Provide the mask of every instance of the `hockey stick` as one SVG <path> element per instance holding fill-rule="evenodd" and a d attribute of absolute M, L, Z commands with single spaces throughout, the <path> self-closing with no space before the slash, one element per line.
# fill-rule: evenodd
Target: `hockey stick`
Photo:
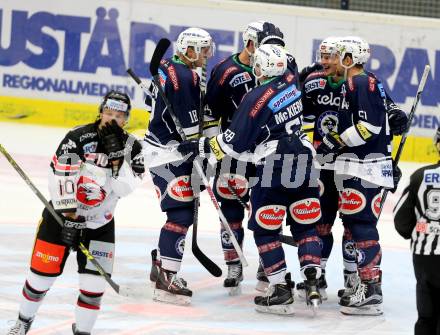
<path fill-rule="evenodd" d="M 27 184 L 33 192 L 40 200 L 44 205 L 56 221 L 62 228 L 64 225 L 63 221 L 59 215 L 55 211 L 53 207 L 46 199 L 32 182 L 30 179 L 13 158 L 4 147 L 0 143 L 0 150 L 1 152 L 12 166 L 18 173 Z M 117 293 L 124 296 L 130 296 L 130 290 L 127 288 L 123 288 L 114 282 L 99 263 L 84 245 L 80 241 L 79 246 L 80 250 L 95 267 L 99 273 L 107 282 L 114 290 Z"/>
<path fill-rule="evenodd" d="M 168 100 L 165 95 L 159 81 L 159 76 L 158 72 L 159 64 L 170 44 L 170 41 L 166 39 L 161 39 L 155 49 L 150 65 L 150 71 L 153 75 L 153 80 L 162 98 L 165 102 L 172 118 L 174 119 L 171 107 Z M 197 227 L 198 209 L 199 205 L 198 201 L 198 197 L 196 197 L 194 210 L 193 233 L 192 250 L 195 257 L 213 276 L 220 277 L 222 273 L 221 269 L 208 257 L 202 252 L 196 243 L 193 241 L 197 239 Z M 149 92 L 147 87 L 131 69 L 128 69 L 127 72 L 137 84 L 141 87 L 144 92 Z M 177 124 L 181 125 L 177 119 L 176 128 L 182 138 L 186 138 L 186 137 L 182 129 L 178 129 Z"/>
<path fill-rule="evenodd" d="M 395 164 L 397 165 L 400 159 L 410 128 L 413 119 L 422 93 L 423 93 L 424 87 L 426 83 L 427 77 L 430 71 L 430 65 L 425 65 L 424 71 L 422 75 L 412 107 L 410 113 L 408 117 L 408 128 L 403 134 L 397 150 L 395 159 L 394 160 Z M 388 189 L 385 189 L 381 200 L 380 207 L 380 211 L 378 215 L 378 220 L 381 215 L 386 198 L 389 191 Z"/>
<path fill-rule="evenodd" d="M 224 177 L 226 184 L 226 185 L 229 191 L 235 198 L 240 204 L 243 208 L 249 211 L 249 205 L 246 203 L 244 201 L 231 185 L 227 179 L 226 181 Z M 297 245 L 293 237 L 279 233 L 280 242 L 282 243 L 290 245 L 296 247 Z"/>
<path fill-rule="evenodd" d="M 176 127 L 177 131 L 183 140 L 186 140 L 186 136 L 181 125 L 172 108 L 160 84 L 158 71 L 161 59 L 166 52 L 160 49 L 156 55 L 156 50 L 160 46 L 166 50 L 170 44 L 170 41 L 166 39 L 161 39 L 157 46 L 150 64 L 150 71 L 153 76 L 153 80 L 160 94 L 164 101 Z M 202 166 L 198 160 L 194 160 L 193 164 L 203 183 L 220 218 L 221 223 L 230 236 L 233 245 L 240 259 L 243 266 L 249 266 L 238 243 L 225 217 L 213 192 L 208 180 L 205 175 Z"/>

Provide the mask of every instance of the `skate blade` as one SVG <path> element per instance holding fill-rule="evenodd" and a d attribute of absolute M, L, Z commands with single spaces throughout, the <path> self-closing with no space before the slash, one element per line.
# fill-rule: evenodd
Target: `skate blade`
<path fill-rule="evenodd" d="M 319 306 L 321 303 L 322 302 L 318 299 L 312 299 L 310 302 L 310 307 L 313 313 L 313 317 L 317 316 L 319 308 Z"/>
<path fill-rule="evenodd" d="M 191 302 L 191 297 L 173 294 L 170 293 L 162 290 L 156 289 L 154 289 L 153 296 L 153 300 L 166 303 L 177 305 L 186 306 L 190 304 Z"/>
<path fill-rule="evenodd" d="M 260 292 L 266 292 L 269 286 L 269 283 L 267 282 L 262 281 L 258 281 L 256 285 L 255 289 Z"/>
<path fill-rule="evenodd" d="M 264 306 L 256 305 L 255 308 L 257 312 L 270 314 L 285 315 L 293 315 L 294 313 L 294 308 L 293 303 L 285 305 L 280 305 Z"/>
<path fill-rule="evenodd" d="M 306 301 L 306 299 L 305 290 L 296 290 L 296 291 L 298 298 L 302 301 Z M 322 301 L 328 300 L 328 296 L 326 290 L 324 289 L 319 289 L 319 291 L 321 298 Z"/>
<path fill-rule="evenodd" d="M 352 307 L 342 306 L 339 311 L 343 314 L 348 315 L 356 315 L 375 316 L 382 315 L 383 313 L 382 307 L 381 303 L 376 305 L 371 305 L 363 307 Z"/>
<path fill-rule="evenodd" d="M 234 287 L 228 287 L 226 288 L 228 291 L 229 296 L 236 296 L 241 295 L 242 291 L 240 283 L 238 286 Z"/>

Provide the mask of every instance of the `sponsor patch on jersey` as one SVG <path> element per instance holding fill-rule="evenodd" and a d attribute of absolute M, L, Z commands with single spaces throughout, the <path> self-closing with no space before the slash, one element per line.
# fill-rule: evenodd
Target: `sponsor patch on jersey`
<path fill-rule="evenodd" d="M 101 186 L 97 184 L 97 182 L 90 178 L 85 176 L 81 176 L 77 183 L 77 191 L 76 195 L 77 201 L 87 206 L 94 207 L 98 206 L 105 200 L 106 196 L 106 192 Z"/>
<path fill-rule="evenodd" d="M 169 65 L 167 69 L 168 71 L 169 76 L 175 91 L 179 90 L 179 83 L 176 71 L 174 66 L 173 65 Z"/>
<path fill-rule="evenodd" d="M 331 91 L 329 95 L 325 94 L 322 95 L 318 95 L 317 99 L 317 103 L 321 105 L 324 105 L 333 106 L 337 108 L 341 107 L 340 106 L 340 102 L 341 98 L 338 96 L 334 96 L 334 93 L 332 92 Z"/>
<path fill-rule="evenodd" d="M 279 205 L 268 205 L 259 208 L 255 213 L 255 217 L 258 224 L 263 228 L 269 230 L 276 230 L 280 228 L 284 219 L 286 212 L 286 207 Z"/>
<path fill-rule="evenodd" d="M 388 178 L 392 178 L 393 174 L 393 170 L 392 163 L 388 163 L 388 162 L 386 163 L 382 163 L 381 166 L 381 173 L 382 177 Z"/>
<path fill-rule="evenodd" d="M 379 217 L 380 209 L 380 205 L 382 198 L 381 192 L 380 194 L 379 192 L 373 199 L 371 203 L 371 209 L 375 217 L 377 218 Z"/>
<path fill-rule="evenodd" d="M 293 219 L 297 222 L 301 224 L 309 224 L 317 222 L 321 217 L 321 208 L 320 203 L 318 198 L 306 198 L 308 199 L 303 199 L 295 202 L 289 206 L 289 211 Z"/>
<path fill-rule="evenodd" d="M 386 98 L 386 95 L 385 90 L 382 83 L 379 82 L 377 85 L 378 89 L 379 89 L 380 95 L 382 98 Z"/>
<path fill-rule="evenodd" d="M 91 142 L 89 143 L 84 145 L 83 148 L 84 153 L 92 153 L 96 152 L 96 147 L 97 149 L 98 142 Z"/>
<path fill-rule="evenodd" d="M 181 176 L 174 179 L 168 184 L 167 188 L 167 192 L 170 197 L 175 200 L 183 202 L 189 202 L 193 200 L 193 189 L 192 191 L 190 176 L 186 175 L 185 176 Z"/>
<path fill-rule="evenodd" d="M 219 84 L 222 85 L 224 84 L 226 80 L 229 76 L 231 74 L 234 72 L 239 70 L 239 68 L 235 66 L 230 66 L 232 67 L 227 68 L 224 72 L 220 80 L 219 79 Z"/>
<path fill-rule="evenodd" d="M 321 136 L 321 137 L 325 137 L 326 134 L 330 132 L 337 132 L 338 122 L 338 114 L 336 111 L 332 111 L 328 110 L 330 111 L 326 111 L 320 115 L 318 119 L 317 118 L 318 131 Z"/>
<path fill-rule="evenodd" d="M 270 99 L 275 92 L 275 90 L 271 87 L 269 87 L 260 97 L 256 102 L 255 104 L 251 109 L 249 113 L 249 114 L 251 117 L 255 117 L 260 110 L 262 109 L 266 102 L 267 101 Z"/>
<path fill-rule="evenodd" d="M 362 124 L 358 123 L 356 124 L 356 128 L 359 134 L 364 141 L 366 141 L 372 136 L 371 132 Z"/>
<path fill-rule="evenodd" d="M 355 189 L 350 188 L 346 188 L 340 194 L 338 201 L 338 205 L 340 213 L 349 215 L 361 212 L 365 208 L 366 204 L 366 199 L 364 195 L 359 191 Z"/>
<path fill-rule="evenodd" d="M 247 72 L 243 72 L 236 75 L 230 80 L 229 84 L 231 87 L 235 87 L 239 85 L 247 82 L 252 81 L 252 79 L 251 75 Z"/>
<path fill-rule="evenodd" d="M 308 82 L 304 85 L 305 92 L 308 93 L 315 90 L 320 89 L 324 89 L 326 85 L 327 81 L 326 79 L 322 78 L 316 78 L 318 79 L 314 79 Z"/>
<path fill-rule="evenodd" d="M 65 153 L 69 152 L 72 148 L 73 149 L 77 148 L 76 143 L 70 139 L 69 139 L 67 143 L 65 143 L 61 146 L 61 150 Z"/>
<path fill-rule="evenodd" d="M 113 270 L 114 256 L 114 252 L 115 248 L 114 243 L 92 240 L 91 240 L 88 248 L 90 253 L 99 263 L 102 266 L 106 273 L 111 274 Z M 89 259 L 87 260 L 86 269 L 97 272 L 96 268 Z"/>
<path fill-rule="evenodd" d="M 160 69 L 158 69 L 159 79 L 160 84 L 164 89 L 165 85 L 167 78 L 166 74 Z"/>
<path fill-rule="evenodd" d="M 88 132 L 90 133 L 85 133 L 80 136 L 79 141 L 79 142 L 83 142 L 84 140 L 93 138 L 97 136 L 97 133 L 95 132 Z"/>
<path fill-rule="evenodd" d="M 31 261 L 31 268 L 45 274 L 59 274 L 61 270 L 61 265 L 66 247 L 64 246 L 51 243 L 38 239 L 37 238 L 35 245 L 32 256 Z"/>
<path fill-rule="evenodd" d="M 291 104 L 301 96 L 301 92 L 296 88 L 296 85 L 291 85 L 285 89 L 272 98 L 268 104 L 268 107 L 273 111 L 271 112 L 275 113 Z"/>
<path fill-rule="evenodd" d="M 440 175 L 438 171 L 434 170 L 425 170 L 424 175 L 424 183 L 427 185 L 439 185 L 440 183 Z"/>
<path fill-rule="evenodd" d="M 248 188 L 248 183 L 247 179 L 243 176 L 236 174 L 222 174 L 217 180 L 216 186 L 216 190 L 220 197 L 231 200 L 236 199 L 236 196 L 231 192 L 229 188 L 233 189 L 237 195 L 241 198 L 246 195 Z"/>
<path fill-rule="evenodd" d="M 376 79 L 373 77 L 368 77 L 369 91 L 374 92 L 376 84 Z"/>
<path fill-rule="evenodd" d="M 415 226 L 416 232 L 417 232 L 425 234 L 440 235 L 440 223 L 438 222 L 429 222 L 429 223 L 424 219 L 420 219 L 416 224 L 416 228 Z"/>
<path fill-rule="evenodd" d="M 181 256 L 183 256 L 185 247 L 185 235 L 183 235 L 178 238 L 175 244 L 175 249 L 177 253 Z"/>

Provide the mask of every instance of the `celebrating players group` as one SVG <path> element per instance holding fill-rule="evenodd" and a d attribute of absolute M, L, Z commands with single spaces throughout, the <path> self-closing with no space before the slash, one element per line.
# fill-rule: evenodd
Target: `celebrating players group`
<path fill-rule="evenodd" d="M 254 298 L 256 310 L 264 313 L 293 314 L 294 292 L 315 310 L 327 298 L 326 265 L 333 246 L 332 228 L 338 212 L 344 227 L 342 246 L 344 287 L 338 292 L 341 313 L 352 315 L 382 315 L 381 254 L 377 224 L 382 208 L 382 195 L 385 190 L 395 190 L 401 174 L 391 155 L 391 137 L 407 131 L 408 116 L 395 105 L 378 78 L 364 68 L 371 54 L 367 41 L 355 36 L 329 37 L 322 41 L 317 52 L 317 62 L 299 71 L 294 57 L 286 51 L 283 33 L 270 22 L 258 21 L 249 23 L 243 33 L 244 48 L 214 66 L 207 81 L 206 66 L 215 51 L 215 44 L 208 32 L 199 28 L 189 28 L 180 33 L 175 44 L 175 56 L 162 60 L 146 101 L 151 110 L 148 128 L 144 140 L 140 141 L 122 129 L 130 117 L 131 102 L 126 93 L 111 91 L 103 99 L 96 122 L 71 129 L 60 144 L 51 162 L 49 183 L 52 207 L 62 216 L 64 224 L 60 226 L 46 208 L 43 212 L 33 249 L 29 273 L 23 288 L 18 320 L 7 334 L 27 334 L 45 295 L 62 271 L 71 250 L 77 250 L 80 242 L 94 255 L 104 255 L 99 260 L 107 275 L 112 273 L 113 257 L 105 257 L 114 252 L 114 210 L 118 199 L 128 194 L 141 183 L 145 170 L 149 168 L 166 221 L 160 232 L 158 248 L 152 251 L 150 279 L 154 284 L 153 300 L 189 305 L 192 293 L 186 281 L 179 276 L 187 230 L 197 220 L 199 192 L 208 188 L 220 205 L 223 221 L 220 237 L 228 272 L 223 285 L 231 295 L 239 294 L 246 254 L 241 249 L 244 237 L 243 221 L 246 209 L 249 213 L 247 228 L 252 232 L 259 254 L 256 289 L 262 293 Z M 98 313 L 106 282 L 86 256 L 78 250 L 79 293 L 75 311 L 76 323 L 72 325 L 73 334 L 91 334 Z M 286 241 L 297 246 L 302 281 L 295 286 L 288 272 L 282 243 Z M 291 233 L 293 244 L 281 231 L 284 218 Z M 306 124 L 313 133 L 311 142 L 304 130 Z M 206 173 L 213 185 L 202 183 Z"/>

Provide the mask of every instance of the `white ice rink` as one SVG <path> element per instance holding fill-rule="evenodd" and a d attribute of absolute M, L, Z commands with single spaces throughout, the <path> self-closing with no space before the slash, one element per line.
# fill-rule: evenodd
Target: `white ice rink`
<path fill-rule="evenodd" d="M 383 256 L 382 264 L 383 274 L 384 316 L 364 317 L 344 316 L 339 312 L 336 293 L 342 286 L 342 262 L 340 244 L 342 231 L 340 223 L 336 223 L 334 230 L 335 242 L 333 252 L 327 266 L 327 273 L 329 300 L 323 303 L 316 318 L 301 300 L 295 300 L 296 315 L 287 317 L 260 314 L 254 311 L 253 298 L 257 293 L 254 289 L 257 264 L 257 251 L 250 233 L 246 234 L 244 250 L 250 265 L 246 268 L 242 296 L 229 297 L 222 287 L 222 279 L 213 277 L 194 259 L 188 242 L 183 262 L 181 274 L 188 282 L 194 294 L 190 307 L 181 307 L 152 302 L 147 273 L 151 265 L 149 252 L 156 246 L 160 228 L 164 222 L 165 216 L 161 213 L 151 181 L 147 178 L 142 186 L 128 197 L 121 200 L 116 211 L 116 258 L 113 278 L 117 283 L 134 288 L 140 294 L 135 298 L 119 297 L 109 286 L 103 299 L 101 311 L 93 334 L 168 334 L 276 335 L 353 334 L 412 334 L 416 318 L 415 295 L 415 283 L 408 241 L 403 240 L 394 230 L 392 222 L 392 209 L 411 172 L 420 165 L 403 163 L 403 179 L 397 193 L 389 195 L 379 226 Z M 0 154 L 0 334 L 5 334 L 7 329 L 16 320 L 19 298 L 27 271 L 35 231 L 43 206 L 7 161 Z M 0 142 L 11 154 L 27 173 L 38 188 L 47 196 L 47 170 L 50 158 L 67 129 L 19 125 L 11 123 L 0 123 Z M 70 256 L 64 273 L 49 292 L 28 335 L 59 334 L 71 334 L 70 326 L 74 319 L 74 307 L 77 297 L 77 279 L 75 258 Z M 218 233 L 219 227 L 216 213 L 207 196 L 203 193 L 199 227 L 200 248 L 225 270 Z M 285 246 L 287 263 L 295 281 L 300 280 L 296 248 Z M 188 240 L 192 237 L 189 231 Z"/>

